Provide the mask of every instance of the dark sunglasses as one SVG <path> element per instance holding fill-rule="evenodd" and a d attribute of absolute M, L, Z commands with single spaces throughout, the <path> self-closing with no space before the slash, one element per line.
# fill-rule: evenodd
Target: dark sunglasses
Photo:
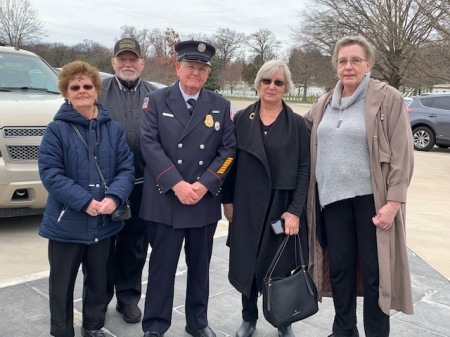
<path fill-rule="evenodd" d="M 91 84 L 84 84 L 82 87 L 83 89 L 87 91 L 92 90 L 94 86 Z M 79 90 L 80 90 L 81 86 L 79 85 L 73 85 L 69 87 L 70 90 L 75 92 Z"/>
<path fill-rule="evenodd" d="M 263 78 L 265 79 L 261 79 L 261 82 L 265 85 L 269 85 L 273 82 L 275 86 L 282 87 L 285 83 L 285 82 L 280 80 L 276 80 L 272 81 L 271 79 L 267 79 Z"/>

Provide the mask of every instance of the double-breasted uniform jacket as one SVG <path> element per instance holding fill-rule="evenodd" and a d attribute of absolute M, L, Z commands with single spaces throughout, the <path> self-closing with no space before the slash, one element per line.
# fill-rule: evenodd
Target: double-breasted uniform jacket
<path fill-rule="evenodd" d="M 377 212 L 389 200 L 401 201 L 401 206 L 395 218 L 392 228 L 388 231 L 377 228 L 376 232 L 378 252 L 379 274 L 379 305 L 383 312 L 387 314 L 393 309 L 409 314 L 413 313 L 412 293 L 405 234 L 405 206 L 407 195 L 407 191 L 413 172 L 413 144 L 411 131 L 405 105 L 400 93 L 385 83 L 377 80 L 371 79 L 369 83 L 365 109 L 365 120 L 371 172 L 372 187 Z M 317 129 L 322 118 L 327 104 L 331 101 L 332 91 L 319 98 L 308 113 L 304 116 L 308 127 L 311 129 L 311 174 L 307 207 L 310 252 L 309 259 L 309 269 L 317 285 L 320 297 L 331 295 L 331 288 L 329 280 L 329 270 L 327 252 L 321 245 L 316 234 L 320 225 L 318 218 L 316 192 Z M 358 283 L 358 294 L 362 295 L 362 284 Z"/>
<path fill-rule="evenodd" d="M 231 167 L 235 154 L 236 142 L 234 132 L 234 126 L 230 112 L 230 102 L 219 95 L 203 88 L 201 89 L 194 112 L 191 117 L 181 92 L 177 81 L 173 86 L 151 92 L 144 100 L 141 127 L 141 148 L 146 164 L 144 175 L 144 189 L 140 211 L 140 217 L 147 220 L 164 224 L 178 228 L 187 228 L 200 227 L 217 222 L 221 217 L 221 193 L 222 185 Z M 184 205 L 177 198 L 171 188 L 177 183 L 184 180 L 189 183 L 200 182 L 208 189 L 208 193 L 195 205 Z"/>

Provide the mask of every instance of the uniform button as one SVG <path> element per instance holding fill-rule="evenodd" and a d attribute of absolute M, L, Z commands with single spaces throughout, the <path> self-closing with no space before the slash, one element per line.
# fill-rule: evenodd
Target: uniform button
<path fill-rule="evenodd" d="M 179 149 L 183 148 L 183 144 L 181 143 L 179 143 L 178 146 L 178 148 L 181 148 Z"/>
<path fill-rule="evenodd" d="M 182 164 L 183 162 L 180 158 L 177 162 L 178 164 Z"/>
<path fill-rule="evenodd" d="M 198 176 L 196 180 L 199 180 L 201 178 L 199 177 Z"/>
<path fill-rule="evenodd" d="M 203 165 L 203 161 L 199 161 L 198 165 L 199 164 L 201 167 Z"/>
<path fill-rule="evenodd" d="M 203 145 L 202 143 L 200 146 L 200 149 L 204 149 L 205 147 L 204 143 Z"/>

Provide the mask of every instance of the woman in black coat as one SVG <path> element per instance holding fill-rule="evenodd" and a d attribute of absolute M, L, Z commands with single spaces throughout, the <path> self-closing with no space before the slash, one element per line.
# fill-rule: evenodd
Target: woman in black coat
<path fill-rule="evenodd" d="M 251 336 L 256 327 L 258 317 L 257 298 L 263 287 L 263 279 L 271 261 L 284 236 L 275 234 L 270 225 L 273 220 L 283 219 L 285 224 L 284 229 L 286 235 L 296 235 L 300 233 L 306 249 L 307 241 L 306 225 L 303 220 L 310 172 L 309 133 L 302 117 L 294 113 L 291 108 L 284 103 L 283 96 L 290 91 L 293 85 L 290 72 L 285 62 L 277 60 L 273 60 L 264 64 L 257 73 L 255 84 L 260 96 L 258 101 L 236 114 L 234 118 L 237 143 L 237 151 L 236 160 L 223 189 L 223 199 L 225 215 L 230 222 L 229 244 L 230 252 L 229 281 L 242 295 L 243 315 L 243 323 L 236 333 L 236 337 L 246 337 Z M 277 267 L 277 275 L 288 275 L 295 267 L 294 240 L 289 240 L 289 249 L 285 251 Z M 278 328 L 279 337 L 293 336 L 291 326 Z"/>

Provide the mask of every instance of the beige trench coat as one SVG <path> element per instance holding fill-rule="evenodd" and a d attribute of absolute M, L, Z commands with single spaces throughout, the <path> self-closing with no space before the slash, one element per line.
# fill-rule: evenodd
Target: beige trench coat
<path fill-rule="evenodd" d="M 375 205 L 377 212 L 388 200 L 401 201 L 401 206 L 395 218 L 393 227 L 388 232 L 377 228 L 377 241 L 380 279 L 379 296 L 379 305 L 383 312 L 390 315 L 390 308 L 408 314 L 413 314 L 413 308 L 411 284 L 405 236 L 405 206 L 407 195 L 407 191 L 413 172 L 413 145 L 412 134 L 406 109 L 402 96 L 396 89 L 380 81 L 371 79 L 369 83 L 366 104 L 366 113 L 365 120 L 370 160 L 371 174 Z M 325 296 L 331 296 L 331 288 L 329 278 L 328 253 L 326 249 L 322 249 L 316 236 L 316 179 L 315 175 L 317 158 L 317 129 L 323 115 L 326 106 L 331 99 L 332 91 L 319 98 L 304 117 L 311 132 L 311 174 L 307 210 L 310 254 L 309 259 L 309 270 L 315 281 L 318 288 L 320 301 Z M 363 295 L 360 269 L 357 276 L 358 285 L 358 295 Z"/>

